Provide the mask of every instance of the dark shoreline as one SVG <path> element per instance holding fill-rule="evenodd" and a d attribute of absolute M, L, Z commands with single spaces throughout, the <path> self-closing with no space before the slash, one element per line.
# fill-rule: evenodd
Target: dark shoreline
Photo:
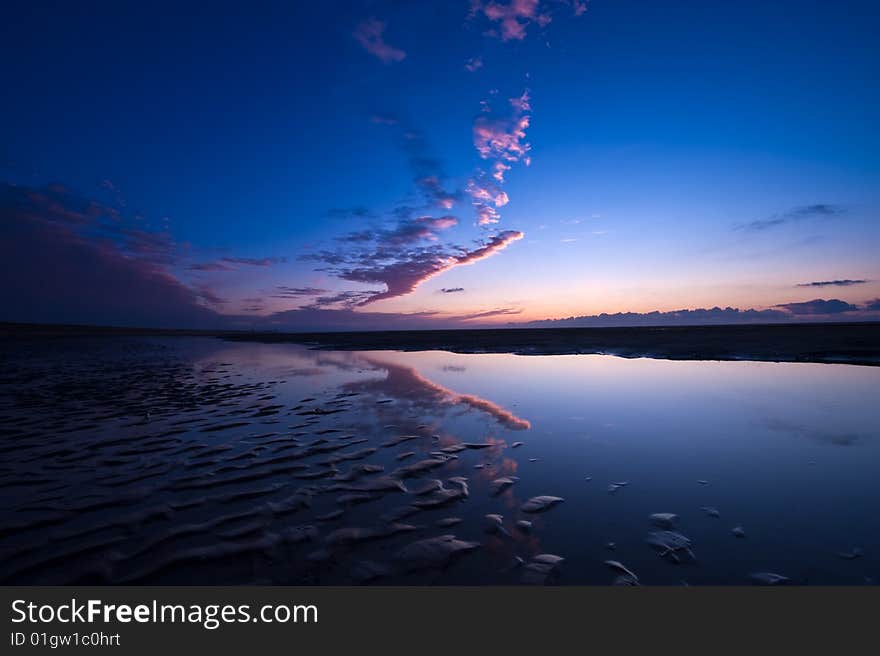
<path fill-rule="evenodd" d="M 99 327 L 0 323 L 0 339 L 26 339 L 89 336 L 210 336 L 236 341 L 250 341 L 268 343 L 295 343 L 326 350 L 399 350 L 404 351 L 441 350 L 459 353 L 510 353 L 522 355 L 606 354 L 629 358 L 642 357 L 678 360 L 742 360 L 788 362 L 840 363 L 880 366 L 880 322 L 701 326 L 525 329 L 515 328 L 495 329 L 301 333 Z"/>

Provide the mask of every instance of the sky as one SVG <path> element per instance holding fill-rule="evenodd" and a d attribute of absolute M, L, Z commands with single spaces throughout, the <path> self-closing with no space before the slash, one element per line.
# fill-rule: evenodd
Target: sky
<path fill-rule="evenodd" d="M 192 5 L 158 2 L 10 3 L 0 30 L 5 101 L 0 107 L 0 259 L 3 263 L 0 320 L 137 326 L 308 330 L 880 319 L 880 87 L 880 13 L 873 2 L 790 2 L 605 0 L 289 1 Z"/>

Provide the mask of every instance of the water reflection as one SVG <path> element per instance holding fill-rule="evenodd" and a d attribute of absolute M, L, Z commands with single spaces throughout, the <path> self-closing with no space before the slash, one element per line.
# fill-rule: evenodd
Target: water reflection
<path fill-rule="evenodd" d="M 504 427 L 510 430 L 528 430 L 531 426 L 530 422 L 517 416 L 513 413 L 490 400 L 471 394 L 460 394 L 432 381 L 417 371 L 415 367 L 402 365 L 376 354 L 364 354 L 360 356 L 365 364 L 385 372 L 385 377 L 381 379 L 348 383 L 343 386 L 345 390 L 393 399 L 406 405 L 408 413 L 424 417 L 442 415 L 460 405 L 488 414 Z"/>

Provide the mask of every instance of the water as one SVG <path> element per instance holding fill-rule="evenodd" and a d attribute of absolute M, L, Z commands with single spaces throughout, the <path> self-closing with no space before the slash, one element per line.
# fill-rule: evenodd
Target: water
<path fill-rule="evenodd" d="M 443 352 L 316 352 L 297 345 L 226 342 L 208 338 L 109 338 L 7 343 L 1 346 L 7 367 L 0 383 L 0 507 L 0 580 L 7 583 L 296 584 L 400 583 L 407 584 L 519 584 L 532 556 L 551 553 L 565 559 L 547 578 L 557 584 L 610 584 L 617 575 L 603 561 L 620 560 L 646 584 L 747 584 L 754 572 L 776 572 L 796 583 L 857 585 L 874 582 L 880 574 L 880 406 L 880 368 L 847 365 L 628 359 L 596 355 L 547 356 L 459 355 Z M 450 478 L 467 477 L 468 496 L 455 495 L 445 507 L 415 510 L 390 532 L 389 511 L 438 497 L 382 489 L 365 499 L 344 498 L 383 476 L 400 479 L 410 492 L 435 478 L 448 490 L 461 490 Z M 692 540 L 693 562 L 682 552 L 677 564 L 648 545 L 652 512 L 678 514 L 675 530 Z M 398 554 L 407 544 L 447 533 L 474 548 L 433 565 L 408 562 Z M 565 500 L 541 514 L 522 513 L 521 504 L 536 495 L 554 495 Z M 403 478 L 398 468 L 431 458 L 449 458 L 420 476 Z M 334 530 L 353 527 L 374 531 L 372 540 L 349 539 Z M 490 496 L 491 481 L 503 476 L 520 479 L 498 496 Z M 350 468 L 368 464 L 385 468 L 342 482 Z M 486 532 L 488 513 L 503 514 L 503 534 Z M 382 444 L 400 434 L 417 436 L 391 447 Z M 438 519 L 461 517 L 457 526 L 436 526 Z M 515 526 L 520 518 L 534 523 L 529 534 Z M 460 443 L 489 447 L 455 449 Z"/>

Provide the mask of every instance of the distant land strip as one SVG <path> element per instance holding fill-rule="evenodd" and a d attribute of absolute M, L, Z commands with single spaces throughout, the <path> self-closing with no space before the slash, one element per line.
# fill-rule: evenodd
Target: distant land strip
<path fill-rule="evenodd" d="M 392 350 L 411 351 L 440 350 L 458 353 L 507 353 L 527 355 L 607 354 L 630 358 L 645 357 L 678 360 L 743 360 L 789 362 L 842 363 L 880 366 L 880 322 L 861 323 L 822 323 L 706 326 L 523 329 L 515 328 L 486 329 L 308 333 L 193 330 L 9 323 L 0 323 L 0 339 L 26 339 L 91 336 L 210 336 L 237 341 L 253 341 L 269 343 L 298 343 L 315 349 L 336 350 Z"/>

